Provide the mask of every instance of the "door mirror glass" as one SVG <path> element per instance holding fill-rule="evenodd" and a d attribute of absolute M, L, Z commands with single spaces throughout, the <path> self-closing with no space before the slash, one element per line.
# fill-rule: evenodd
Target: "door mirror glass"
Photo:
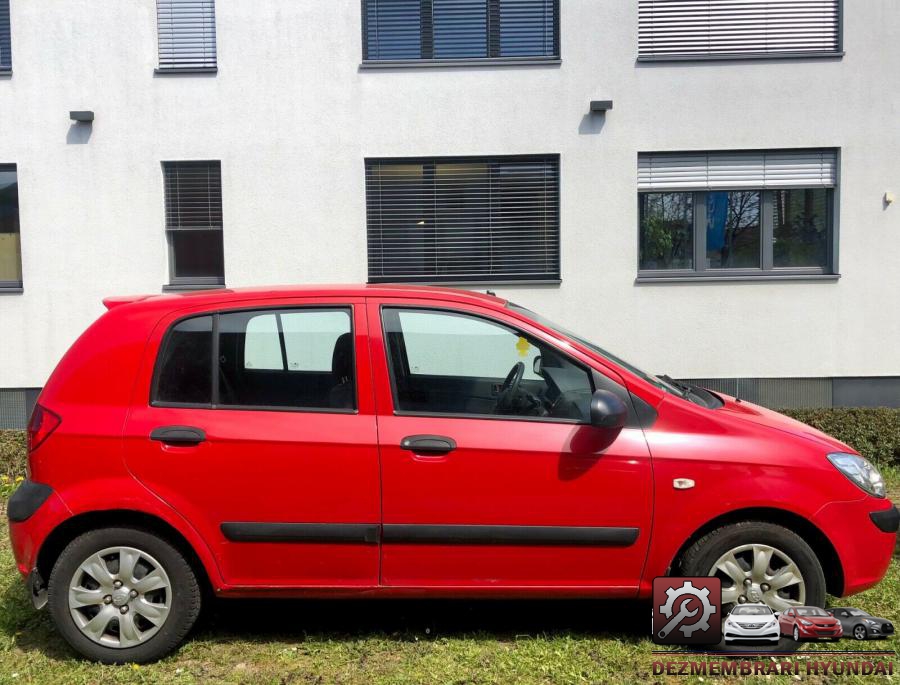
<path fill-rule="evenodd" d="M 618 432 L 625 426 L 628 412 L 625 403 L 616 395 L 608 390 L 598 389 L 592 394 L 590 406 L 590 421 L 593 426 L 603 429 Z"/>
<path fill-rule="evenodd" d="M 534 375 L 539 376 L 541 375 L 542 365 L 542 357 L 539 355 L 534 358 L 532 366 Z"/>

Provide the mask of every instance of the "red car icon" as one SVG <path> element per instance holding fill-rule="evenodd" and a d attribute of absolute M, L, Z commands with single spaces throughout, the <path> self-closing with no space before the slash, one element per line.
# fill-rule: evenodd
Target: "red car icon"
<path fill-rule="evenodd" d="M 823 609 L 811 606 L 801 606 L 788 609 L 779 615 L 779 623 L 781 634 L 792 636 L 795 641 L 810 639 L 830 639 L 837 642 L 843 635 L 843 629 L 840 622 Z"/>

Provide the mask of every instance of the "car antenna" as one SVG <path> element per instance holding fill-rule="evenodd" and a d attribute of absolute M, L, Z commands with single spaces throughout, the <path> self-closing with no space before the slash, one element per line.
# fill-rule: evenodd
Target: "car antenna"
<path fill-rule="evenodd" d="M 485 290 L 486 294 L 492 296 L 496 296 L 496 294 L 494 291 L 490 290 Z"/>

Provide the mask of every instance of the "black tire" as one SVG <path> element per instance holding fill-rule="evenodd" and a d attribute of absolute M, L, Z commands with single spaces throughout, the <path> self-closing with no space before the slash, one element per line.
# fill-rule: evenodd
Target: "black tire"
<path fill-rule="evenodd" d="M 91 660 L 109 664 L 146 663 L 160 659 L 176 648 L 185 638 L 197 619 L 201 606 L 201 590 L 194 572 L 184 555 L 169 543 L 155 534 L 142 529 L 121 527 L 98 529 L 82 534 L 67 545 L 55 563 L 48 584 L 48 603 L 51 616 L 58 631 L 75 650 Z M 68 603 L 69 583 L 79 566 L 94 553 L 115 546 L 133 547 L 149 554 L 161 564 L 171 583 L 171 607 L 167 618 L 158 631 L 142 643 L 135 646 L 122 648 L 107 646 L 95 642 L 83 634 L 70 614 Z"/>
<path fill-rule="evenodd" d="M 675 571 L 684 576 L 707 576 L 715 562 L 730 549 L 749 544 L 764 544 L 779 549 L 790 557 L 797 565 L 804 579 L 806 592 L 804 604 L 812 606 L 824 607 L 826 595 L 826 585 L 822 567 L 812 548 L 798 535 L 782 526 L 768 522 L 758 521 L 745 521 L 718 528 L 702 536 L 685 551 L 676 567 Z"/>

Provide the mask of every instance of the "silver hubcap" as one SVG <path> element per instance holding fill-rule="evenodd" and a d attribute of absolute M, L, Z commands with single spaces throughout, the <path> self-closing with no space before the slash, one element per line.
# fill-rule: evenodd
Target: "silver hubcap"
<path fill-rule="evenodd" d="M 75 624 L 84 635 L 96 643 L 113 648 L 128 648 L 144 642 L 158 632 L 168 617 L 172 600 L 171 583 L 162 565 L 150 555 L 133 547 L 112 547 L 100 551 L 86 559 L 75 572 L 69 584 L 68 594 L 70 613 Z"/>
<path fill-rule="evenodd" d="M 764 603 L 777 612 L 794 606 L 802 606 L 805 602 L 805 582 L 797 564 L 785 553 L 771 546 L 760 544 L 749 544 L 736 547 L 721 556 L 713 565 L 708 574 L 722 578 L 722 594 L 723 610 L 739 603 Z"/>
<path fill-rule="evenodd" d="M 854 636 L 859 640 L 865 639 L 866 635 L 866 629 L 861 626 L 857 626 L 854 630 Z"/>

